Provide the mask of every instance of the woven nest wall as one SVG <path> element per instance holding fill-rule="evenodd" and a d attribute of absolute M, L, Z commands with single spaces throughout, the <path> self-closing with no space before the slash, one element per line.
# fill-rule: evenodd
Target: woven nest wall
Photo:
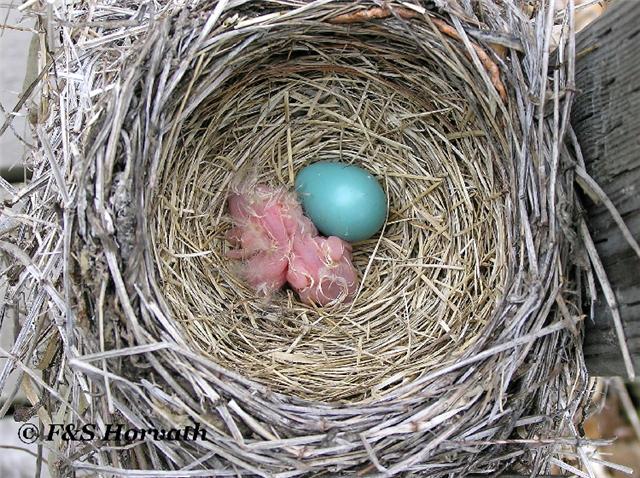
<path fill-rule="evenodd" d="M 469 351 L 490 319 L 505 282 L 510 244 L 506 221 L 515 221 L 504 191 L 515 173 L 505 169 L 500 158 L 509 155 L 507 143 L 486 97 L 473 87 L 483 79 L 471 70 L 462 50 L 452 54 L 439 46 L 444 40 L 437 27 L 417 23 L 414 28 L 417 38 L 373 25 L 339 27 L 306 20 L 294 28 L 286 24 L 251 40 L 252 30 L 215 46 L 221 51 L 237 47 L 236 59 L 218 58 L 230 74 L 212 91 L 221 74 L 212 53 L 193 77 L 194 99 L 185 106 L 184 121 L 177 127 L 175 148 L 165 159 L 148 215 L 160 278 L 158 282 L 172 314 L 187 331 L 189 341 L 221 365 L 271 386 L 274 391 L 325 401 L 378 398 L 395 387 L 406 383 Z M 391 210 L 384 233 L 354 247 L 356 268 L 362 273 L 361 290 L 354 302 L 340 307 L 313 308 L 300 302 L 291 290 L 263 300 L 239 279 L 235 262 L 225 258 L 229 220 L 225 220 L 226 198 L 233 183 L 247 176 L 258 182 L 293 188 L 293 178 L 300 168 L 317 160 L 339 160 L 364 166 L 385 183 Z"/>
<path fill-rule="evenodd" d="M 25 254 L 5 244 L 21 261 L 4 273 L 12 280 L 6 296 L 25 311 L 23 334 L 16 343 L 12 364 L 41 369 L 41 420 L 169 428 L 196 422 L 206 428 L 208 440 L 178 443 L 146 440 L 126 445 L 55 443 L 63 455 L 55 464 L 63 476 L 72 469 L 126 475 L 157 476 L 156 470 L 182 470 L 161 476 L 297 476 L 426 474 L 433 477 L 499 473 L 505 469 L 536 475 L 581 456 L 577 432 L 589 389 L 580 348 L 583 276 L 573 224 L 577 209 L 569 148 L 563 144 L 573 91 L 572 9 L 555 14 L 551 6 L 487 1 L 472 2 L 422 2 L 395 4 L 285 1 L 164 3 L 157 12 L 152 4 L 87 2 L 72 11 L 50 7 L 47 40 L 51 53 L 43 73 L 33 182 L 10 202 L 26 208 L 12 240 Z M 303 304 L 290 289 L 262 298 L 238 279 L 237 264 L 228 259 L 226 197 L 239 177 L 290 189 L 299 169 L 318 160 L 339 160 L 361 166 L 380 179 L 389 199 L 389 215 L 380 235 L 354 245 L 354 262 L 362 283 L 353 303 L 322 308 Z M 551 31 L 558 22 L 561 40 L 551 58 Z"/>

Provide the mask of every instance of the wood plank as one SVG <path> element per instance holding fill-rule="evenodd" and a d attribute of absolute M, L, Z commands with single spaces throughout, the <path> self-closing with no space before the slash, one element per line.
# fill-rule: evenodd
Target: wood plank
<path fill-rule="evenodd" d="M 576 47 L 577 54 L 576 85 L 578 92 L 572 114 L 572 122 L 582 148 L 588 172 L 600 185 L 618 209 L 634 237 L 640 237 L 640 3 L 635 0 L 618 0 L 600 18 L 577 36 Z M 628 245 L 605 207 L 585 199 L 589 227 L 618 300 L 629 348 L 634 359 L 636 371 L 640 371 L 640 260 Z M 588 368 L 593 375 L 609 376 L 625 374 L 610 312 L 603 299 L 598 302 L 594 320 L 588 321 L 584 347 Z"/>

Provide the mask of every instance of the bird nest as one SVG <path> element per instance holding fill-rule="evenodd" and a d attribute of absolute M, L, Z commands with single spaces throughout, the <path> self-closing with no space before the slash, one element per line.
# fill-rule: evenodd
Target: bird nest
<path fill-rule="evenodd" d="M 175 427 L 196 421 L 207 430 L 208 440 L 184 443 L 144 440 L 114 454 L 109 443 L 83 451 L 67 442 L 61 466 L 98 471 L 175 470 L 175 476 L 292 476 L 344 473 L 374 474 L 425 473 L 432 477 L 496 473 L 508 468 L 528 473 L 547 472 L 577 437 L 575 418 L 588 390 L 580 348 L 581 270 L 571 259 L 575 202 L 570 153 L 563 140 L 572 94 L 572 10 L 558 17 L 545 6 L 522 11 L 514 2 L 478 1 L 475 9 L 423 3 L 273 1 L 245 2 L 204 1 L 186 8 L 168 1 L 159 15 L 148 6 L 120 1 L 117 9 L 93 1 L 72 12 L 57 12 L 63 44 L 49 72 L 56 80 L 52 115 L 36 128 L 41 145 L 34 153 L 34 181 L 48 186 L 29 190 L 31 222 L 21 226 L 20 242 L 31 246 L 33 260 L 46 261 L 58 251 L 49 282 L 36 274 L 16 286 L 36 290 L 28 299 L 32 348 L 45 363 L 49 414 L 76 423 L 123 423 L 138 427 Z M 352 246 L 361 285 L 353 302 L 321 307 L 302 303 L 290 289 L 262 298 L 239 278 L 236 263 L 228 258 L 226 198 L 238 177 L 291 189 L 298 170 L 318 160 L 338 160 L 363 167 L 379 179 L 389 198 L 389 216 L 380 234 Z M 555 70 L 547 77 L 553 18 L 560 18 L 562 38 L 555 54 Z M 45 323 L 38 319 L 46 295 L 55 297 Z"/>
<path fill-rule="evenodd" d="M 286 26 L 242 46 L 252 31 L 215 45 L 222 57 L 211 55 L 190 80 L 208 93 L 193 92 L 182 116 L 175 115 L 176 145 L 164 162 L 157 186 L 149 196 L 149 227 L 159 275 L 158 284 L 175 320 L 185 329 L 189 342 L 219 364 L 287 394 L 313 400 L 350 401 L 377 399 L 469 351 L 491 318 L 506 281 L 509 247 L 507 187 L 515 171 L 506 169 L 502 158 L 509 156 L 501 119 L 485 119 L 490 100 L 473 92 L 473 75 L 461 50 L 454 56 L 441 47 L 442 34 L 430 24 L 415 24 L 415 33 L 421 42 L 403 32 L 374 26 L 340 26 L 310 21 L 293 28 Z M 299 169 L 318 160 L 338 160 L 364 167 L 381 180 L 389 198 L 390 215 L 381 235 L 354 245 L 354 264 L 361 275 L 360 292 L 352 303 L 336 307 L 314 307 L 301 303 L 291 290 L 263 300 L 237 278 L 236 264 L 225 257 L 229 220 L 225 220 L 226 198 L 237 178 L 249 175 L 256 181 L 290 188 Z M 230 71 L 222 83 L 216 61 Z M 229 61 L 227 51 L 241 44 L 235 59 Z"/>

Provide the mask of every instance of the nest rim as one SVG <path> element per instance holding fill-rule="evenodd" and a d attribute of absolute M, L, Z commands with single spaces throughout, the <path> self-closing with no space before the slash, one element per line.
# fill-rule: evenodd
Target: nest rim
<path fill-rule="evenodd" d="M 334 9 L 329 1 L 310 4 L 291 0 L 285 14 L 267 13 L 266 4 L 281 10 L 281 1 L 266 2 L 261 16 L 232 16 L 224 1 L 160 20 L 130 57 L 120 64 L 128 74 L 116 79 L 117 86 L 99 100 L 103 112 L 82 141 L 88 146 L 83 162 L 73 166 L 77 191 L 78 237 L 69 238 L 71 229 L 65 230 L 69 248 L 78 253 L 79 275 L 87 283 L 79 287 L 99 298 L 96 308 L 99 325 L 82 323 L 82 345 L 87 354 L 73 361 L 75 375 L 92 378 L 107 396 L 91 413 L 99 417 L 121 409 L 126 420 L 135 424 L 181 423 L 186 419 L 205 421 L 214 434 L 215 453 L 204 460 L 210 468 L 233 466 L 264 477 L 275 471 L 290 477 L 329 467 L 337 472 L 349 469 L 391 475 L 406 471 L 448 473 L 503 469 L 519 456 L 539 471 L 548 465 L 547 456 L 517 448 L 503 460 L 491 446 L 491 438 L 508 436 L 518 426 L 532 439 L 560 426 L 545 419 L 554 404 L 576 411 L 587 393 L 584 367 L 576 338 L 553 305 L 559 292 L 568 303 L 576 298 L 562 289 L 557 271 L 569 268 L 567 241 L 537 224 L 527 213 L 553 210 L 559 200 L 541 185 L 543 169 L 557 175 L 558 159 L 552 154 L 566 155 L 557 132 L 566 125 L 567 115 L 536 128 L 524 105 L 532 99 L 526 83 L 542 85 L 536 73 L 545 43 L 536 43 L 526 61 L 509 63 L 509 101 L 504 105 L 493 73 L 466 32 L 459 11 L 439 12 L 457 33 L 458 39 L 432 26 L 439 18 L 419 5 L 411 6 L 445 43 L 478 76 L 468 86 L 487 100 L 483 107 L 488 123 L 501 114 L 511 119 L 503 138 L 514 164 L 506 172 L 517 183 L 505 197 L 511 214 L 525 217 L 505 240 L 519 249 L 507 257 L 519 260 L 518 269 L 506 273 L 504 296 L 496 304 L 496 315 L 482 329 L 474 350 L 370 401 L 324 402 L 275 391 L 191 349 L 183 329 L 170 319 L 172 309 L 155 279 L 155 256 L 146 245 L 158 246 L 151 227 L 154 211 L 146 208 L 147 193 L 163 182 L 163 172 L 179 139 L 177 123 L 187 120 L 219 83 L 198 88 L 188 72 L 203 66 L 200 54 L 215 51 L 214 38 L 235 39 L 243 32 L 251 34 L 240 46 L 295 19 L 314 23 L 367 10 L 345 3 Z M 488 0 L 482 6 L 497 16 L 484 18 L 493 26 L 530 39 L 531 27 L 524 19 Z M 192 443 L 184 450 L 163 448 L 173 466 L 193 466 L 192 452 L 200 453 L 208 447 Z M 403 18 L 395 7 L 380 21 L 410 35 L 415 18 Z M 129 375 L 119 368 L 121 361 L 153 369 L 152 378 Z M 573 53 L 561 50 L 568 62 L 561 67 L 559 86 L 569 83 Z M 571 177 L 558 177 L 556 194 L 572 198 Z M 174 121 L 164 119 L 157 104 L 171 104 Z M 249 436 L 261 444 L 249 450 L 235 446 Z M 154 467 L 161 463 L 153 444 L 146 444 Z M 545 29 L 544 5 L 538 16 L 537 36 Z M 182 34 L 181 41 L 168 42 L 169 32 Z M 33 177 L 47 170 L 46 162 L 40 162 Z M 536 384 L 531 391 L 521 388 L 527 379 Z M 216 419 L 201 410 L 213 408 L 219 413 Z M 547 359 L 527 363 L 529 357 L 544 355 Z M 175 95 L 178 86 L 189 93 L 188 97 Z M 223 51 L 233 59 L 242 49 Z M 556 112 L 570 97 L 566 100 L 554 99 Z M 153 414 L 143 417 L 142 407 L 151 407 Z M 157 87 L 156 96 L 138 96 Z M 519 149 L 513 140 L 525 138 L 525 145 Z M 150 133 L 146 143 L 133 136 Z M 144 169 L 131 166 L 144 157 Z M 495 59 L 504 73 L 508 63 Z M 492 393 L 497 402 L 494 407 L 487 400 Z M 567 373 L 553 375 L 556 365 Z M 124 169 L 117 151 L 124 152 Z M 472 445 L 460 445 L 458 441 L 472 440 Z M 556 353 L 560 349 L 577 360 Z M 328 452 L 326 440 L 336 449 Z M 103 369 L 90 364 L 97 359 Z M 197 29 L 189 23 L 197 18 Z M 369 11 L 379 9 L 371 2 Z"/>

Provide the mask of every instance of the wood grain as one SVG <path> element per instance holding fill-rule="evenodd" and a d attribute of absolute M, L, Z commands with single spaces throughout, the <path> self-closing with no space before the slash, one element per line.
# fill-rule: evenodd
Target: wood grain
<path fill-rule="evenodd" d="M 576 45 L 577 56 L 576 85 L 578 92 L 572 115 L 572 122 L 582 148 L 588 173 L 596 180 L 615 205 L 635 238 L 640 237 L 640 115 L 640 3 L 633 0 L 622 0 L 613 4 L 603 16 L 578 35 Z M 629 347 L 634 359 L 636 369 L 640 369 L 640 261 L 629 246 L 606 208 L 585 198 L 589 227 L 617 298 Z M 611 315 L 603 299 L 597 305 L 594 321 L 588 321 L 584 350 L 588 366 L 592 374 L 607 376 L 625 374 L 612 323 Z"/>

